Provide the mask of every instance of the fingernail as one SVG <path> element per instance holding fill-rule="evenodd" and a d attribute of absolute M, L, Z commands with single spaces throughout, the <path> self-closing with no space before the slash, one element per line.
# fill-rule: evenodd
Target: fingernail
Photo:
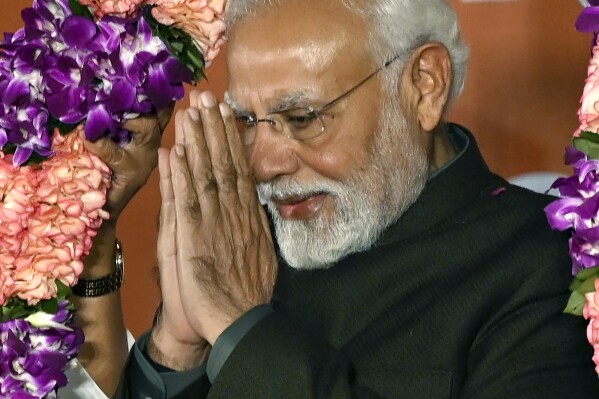
<path fill-rule="evenodd" d="M 177 156 L 182 157 L 184 154 L 184 149 L 182 145 L 176 144 L 175 147 L 175 152 Z"/>
<path fill-rule="evenodd" d="M 192 120 L 196 121 L 196 122 L 200 121 L 200 115 L 197 109 L 193 108 L 191 108 L 187 111 Z"/>
<path fill-rule="evenodd" d="M 230 110 L 227 104 L 224 103 L 220 103 L 219 106 L 220 111 L 222 116 L 227 117 L 231 114 Z"/>
<path fill-rule="evenodd" d="M 216 105 L 216 100 L 214 96 L 211 92 L 203 92 L 200 96 L 202 103 L 205 107 L 212 107 Z"/>

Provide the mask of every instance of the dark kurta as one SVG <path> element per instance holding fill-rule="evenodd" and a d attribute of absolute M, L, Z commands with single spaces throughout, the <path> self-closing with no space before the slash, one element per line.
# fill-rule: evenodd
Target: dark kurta
<path fill-rule="evenodd" d="M 470 145 L 448 168 L 430 180 L 419 199 L 386 234 L 374 249 L 348 257 L 330 269 L 314 271 L 296 271 L 282 265 L 273 303 L 276 311 L 262 319 L 237 345 L 210 389 L 209 398 L 390 398 L 413 399 L 467 398 L 496 399 L 514 398 L 565 399 L 599 398 L 599 383 L 591 359 L 593 350 L 586 341 L 585 320 L 561 313 L 569 296 L 571 262 L 568 255 L 567 235 L 550 231 L 543 210 L 552 198 L 515 187 L 489 171 L 470 135 Z"/>

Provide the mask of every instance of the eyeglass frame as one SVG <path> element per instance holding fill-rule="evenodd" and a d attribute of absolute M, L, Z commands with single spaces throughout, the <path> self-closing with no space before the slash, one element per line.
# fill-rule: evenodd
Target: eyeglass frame
<path fill-rule="evenodd" d="M 323 134 L 326 129 L 325 125 L 322 119 L 322 114 L 342 100 L 349 96 L 360 87 L 394 62 L 400 58 L 399 53 L 387 61 L 380 67 L 359 82 L 348 90 L 318 109 L 314 109 L 313 107 L 305 107 L 291 108 L 271 113 L 270 115 L 281 114 L 287 112 L 299 110 L 306 110 L 308 115 L 314 115 L 314 120 L 318 120 L 321 125 L 321 129 L 320 133 L 304 140 L 309 140 L 318 137 Z M 277 121 L 271 118 L 258 118 L 254 115 L 245 115 L 241 116 L 236 116 L 236 119 L 242 119 L 242 122 L 248 126 L 256 128 L 259 123 L 266 122 L 276 130 Z M 294 140 L 302 141 L 301 139 L 285 136 Z M 282 127 L 280 133 L 284 131 L 284 125 L 281 123 Z M 250 146 L 253 142 L 245 145 Z"/>

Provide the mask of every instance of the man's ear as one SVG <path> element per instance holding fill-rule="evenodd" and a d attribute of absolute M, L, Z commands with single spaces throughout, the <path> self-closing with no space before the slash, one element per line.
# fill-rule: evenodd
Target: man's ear
<path fill-rule="evenodd" d="M 452 67 L 450 55 L 447 49 L 442 43 L 426 43 L 414 51 L 404 75 L 403 84 L 410 86 L 412 105 L 421 128 L 425 131 L 432 131 L 440 122 L 448 100 L 452 76 Z"/>

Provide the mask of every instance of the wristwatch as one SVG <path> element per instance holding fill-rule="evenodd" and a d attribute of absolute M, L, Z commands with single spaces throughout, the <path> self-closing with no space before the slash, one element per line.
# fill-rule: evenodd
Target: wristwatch
<path fill-rule="evenodd" d="M 79 279 L 77 284 L 72 287 L 72 293 L 77 296 L 84 297 L 99 297 L 113 292 L 119 289 L 122 285 L 124 274 L 124 259 L 121 241 L 117 239 L 115 241 L 115 271 L 107 276 L 95 279 Z"/>

